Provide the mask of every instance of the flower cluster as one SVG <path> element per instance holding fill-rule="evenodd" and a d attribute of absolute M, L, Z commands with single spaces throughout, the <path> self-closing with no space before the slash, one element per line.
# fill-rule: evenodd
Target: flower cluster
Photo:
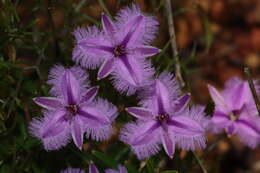
<path fill-rule="evenodd" d="M 121 94 L 131 95 L 137 93 L 140 100 L 137 107 L 129 107 L 125 110 L 137 119 L 128 123 L 121 129 L 119 139 L 129 145 L 139 159 L 147 158 L 159 152 L 162 147 L 168 156 L 172 158 L 176 147 L 186 150 L 204 149 L 206 145 L 205 133 L 209 129 L 215 133 L 225 130 L 229 136 L 238 134 L 242 142 L 254 149 L 260 141 L 260 130 L 258 126 L 260 122 L 251 92 L 247 83 L 237 78 L 232 79 L 226 83 L 225 89 L 220 93 L 213 87 L 209 85 L 210 94 L 215 103 L 215 111 L 212 119 L 205 117 L 204 106 L 190 104 L 190 94 L 182 93 L 177 81 L 171 73 L 163 72 L 155 79 L 154 70 L 148 58 L 156 54 L 161 50 L 149 45 L 154 38 L 159 25 L 154 17 L 141 12 L 138 6 L 134 5 L 121 10 L 113 21 L 106 15 L 102 14 L 102 30 L 96 27 L 78 28 L 73 32 L 76 41 L 73 53 L 73 59 L 79 66 L 68 68 L 58 65 L 51 69 L 48 83 L 51 87 L 50 93 L 51 97 L 40 97 L 34 98 L 35 103 L 44 108 L 42 118 L 35 118 L 30 125 L 31 135 L 41 139 L 46 150 L 56 150 L 66 145 L 71 139 L 80 150 L 83 146 L 84 136 L 92 140 L 101 141 L 108 139 L 112 133 L 112 123 L 117 115 L 117 108 L 112 104 L 101 98 L 97 97 L 98 87 L 91 87 L 87 73 L 81 68 L 94 69 L 99 68 L 97 79 L 101 79 L 110 75 L 114 86 Z M 119 164 L 118 171 L 107 169 L 105 173 L 127 173 L 127 169 Z M 62 173 L 84 173 L 84 170 L 69 168 Z M 89 173 L 99 173 L 94 164 L 90 164 Z M 260 86 L 256 85 L 259 91 Z"/>

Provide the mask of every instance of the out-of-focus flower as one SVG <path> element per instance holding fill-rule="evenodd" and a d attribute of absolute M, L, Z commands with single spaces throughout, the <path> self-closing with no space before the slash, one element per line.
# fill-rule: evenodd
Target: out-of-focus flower
<path fill-rule="evenodd" d="M 67 168 L 66 170 L 62 170 L 61 173 L 85 173 L 85 171 L 77 168 Z"/>
<path fill-rule="evenodd" d="M 232 78 L 226 82 L 224 90 L 222 92 L 218 92 L 213 86 L 208 85 L 209 91 L 212 98 L 215 104 L 215 110 L 213 116 L 211 120 L 213 125 L 212 127 L 212 131 L 217 133 L 224 129 L 227 133 L 229 137 L 230 136 L 237 134 L 242 142 L 246 145 L 254 149 L 260 141 L 260 130 L 259 126 L 260 122 L 260 119 L 257 114 L 257 109 L 254 102 L 248 83 L 238 78 Z M 259 86 L 255 87 L 259 90 Z"/>
<path fill-rule="evenodd" d="M 173 157 L 176 144 L 183 149 L 187 150 L 191 149 L 192 150 L 205 147 L 205 138 L 204 133 L 208 122 L 203 113 L 204 108 L 200 106 L 195 106 L 190 109 L 188 108 L 187 104 L 189 100 L 189 95 L 180 96 L 177 83 L 171 74 L 167 73 L 162 73 L 159 78 L 155 79 L 153 86 L 151 86 L 147 95 L 147 98 L 140 102 L 143 107 L 131 107 L 127 108 L 127 111 L 138 119 L 138 121 L 134 123 L 128 123 L 121 132 L 120 139 L 130 145 L 134 153 L 136 153 L 138 158 L 141 159 L 149 157 L 159 152 L 161 143 L 166 152 L 171 158 Z"/>
<path fill-rule="evenodd" d="M 124 166 L 120 165 L 118 165 L 118 170 L 111 169 L 107 169 L 106 168 L 105 173 L 127 173 L 128 172 L 126 168 Z M 98 169 L 96 167 L 93 163 L 90 163 L 89 168 L 89 173 L 99 173 Z"/>
<path fill-rule="evenodd" d="M 132 4 L 132 8 L 126 8 L 121 10 L 116 17 L 116 21 L 111 21 L 106 15 L 102 15 L 102 21 L 103 31 L 99 31 L 96 27 L 89 27 L 88 30 L 80 28 L 74 31 L 74 35 L 76 39 L 76 46 L 73 51 L 73 59 L 78 62 L 83 66 L 89 68 L 95 68 L 101 65 L 98 74 L 98 80 L 112 74 L 113 83 L 116 89 L 121 92 L 125 92 L 129 95 L 133 94 L 138 88 L 150 84 L 154 71 L 146 57 L 156 55 L 160 49 L 147 45 L 154 39 L 158 23 L 154 17 L 142 14 L 138 6 Z"/>
<path fill-rule="evenodd" d="M 111 135 L 112 131 L 111 124 L 117 114 L 117 110 L 115 106 L 105 100 L 95 97 L 98 91 L 98 87 L 89 88 L 88 79 L 87 81 L 88 75 L 79 67 L 74 67 L 66 69 L 62 66 L 55 66 L 50 73 L 50 79 L 48 83 L 52 85 L 51 94 L 56 97 L 40 97 L 34 98 L 35 103 L 46 109 L 43 118 L 35 118 L 30 125 L 30 130 L 32 135 L 42 140 L 45 150 L 56 150 L 67 144 L 70 140 L 72 138 L 77 147 L 81 149 L 83 144 L 83 136 L 90 137 L 94 140 L 98 141 L 107 139 Z"/>

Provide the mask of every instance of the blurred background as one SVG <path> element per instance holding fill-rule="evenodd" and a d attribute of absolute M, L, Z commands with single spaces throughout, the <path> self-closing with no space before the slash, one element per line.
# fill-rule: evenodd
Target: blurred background
<path fill-rule="evenodd" d="M 93 160 L 101 170 L 108 167 L 113 167 L 119 163 L 125 164 L 130 172 L 144 172 L 151 173 L 166 170 L 175 170 L 181 173 L 198 173 L 205 169 L 210 173 L 260 173 L 260 148 L 253 150 L 243 146 L 235 137 L 227 138 L 224 134 L 216 135 L 208 135 L 208 148 L 194 153 L 177 150 L 174 159 L 169 159 L 163 151 L 157 155 L 145 161 L 139 162 L 127 146 L 117 140 L 117 134 L 122 125 L 134 118 L 124 112 L 124 107 L 136 105 L 137 101 L 135 96 L 129 97 L 122 96 L 113 88 L 108 79 L 96 81 L 97 71 L 89 71 L 92 83 L 101 87 L 99 95 L 114 103 L 119 108 L 120 114 L 115 125 L 116 134 L 108 141 L 102 143 L 94 142 L 85 139 L 84 149 L 82 153 L 72 144 L 59 151 L 49 152 L 44 151 L 40 141 L 31 137 L 28 133 L 28 125 L 32 118 L 41 115 L 40 108 L 32 102 L 32 98 L 38 96 L 47 96 L 49 88 L 46 82 L 49 69 L 55 64 L 60 63 L 66 66 L 73 65 L 71 54 L 74 44 L 74 39 L 71 33 L 76 28 L 80 26 L 100 25 L 100 19 L 102 12 L 109 13 L 113 16 L 123 7 L 136 2 L 143 11 L 156 16 L 160 24 L 158 34 L 152 45 L 162 49 L 161 53 L 151 58 L 152 62 L 158 73 L 165 70 L 174 72 L 174 60 L 171 48 L 165 5 L 165 0 L 25 0 L 0 0 L 0 151 L 0 173 L 34 173 L 56 172 L 69 166 L 87 169 L 89 161 Z M 260 0 L 172 0 L 172 11 L 176 33 L 176 38 L 182 72 L 186 85 L 185 90 L 192 92 L 193 102 L 206 105 L 209 116 L 212 111 L 212 103 L 206 85 L 209 83 L 221 89 L 225 81 L 234 76 L 245 78 L 244 67 L 250 67 L 253 78 L 259 79 L 260 73 Z"/>

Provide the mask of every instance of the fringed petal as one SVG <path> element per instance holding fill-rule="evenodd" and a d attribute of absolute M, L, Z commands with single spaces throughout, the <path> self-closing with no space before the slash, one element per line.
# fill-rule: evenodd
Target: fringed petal
<path fill-rule="evenodd" d="M 120 136 L 120 140 L 130 145 L 132 150 L 137 156 L 140 160 L 151 156 L 159 152 L 161 143 L 160 140 L 160 129 L 161 128 L 157 127 L 157 122 L 152 120 L 152 121 L 145 122 L 131 123 L 126 124 L 121 131 Z"/>
<path fill-rule="evenodd" d="M 94 87 L 93 87 L 87 90 L 81 101 L 82 103 L 87 102 L 92 102 L 96 96 L 98 92 L 99 88 L 98 86 Z"/>
<path fill-rule="evenodd" d="M 205 132 L 208 127 L 209 123 L 209 121 L 204 115 L 204 107 L 200 106 L 195 106 L 178 116 L 173 116 L 171 117 L 171 121 L 170 128 L 169 130 L 173 131 L 176 136 L 176 142 L 179 147 L 186 150 L 194 150 L 198 148 L 205 148 L 206 144 L 205 143 L 206 141 L 205 136 Z"/>
<path fill-rule="evenodd" d="M 106 51 L 104 50 L 106 49 L 97 49 L 98 46 L 102 46 L 111 47 L 111 43 L 107 40 L 106 40 L 104 35 L 97 27 L 93 26 L 94 27 L 88 27 L 87 29 L 83 28 L 79 28 L 74 31 L 73 34 L 75 36 L 76 44 L 74 48 L 72 53 L 74 61 L 81 64 L 81 66 L 92 69 L 94 69 L 101 65 L 101 64 L 106 58 L 111 56 L 111 54 Z"/>
<path fill-rule="evenodd" d="M 154 39 L 158 29 L 158 23 L 154 16 L 149 16 L 141 12 L 139 7 L 138 6 L 133 4 L 131 7 L 127 7 L 119 11 L 118 15 L 116 17 L 117 22 L 116 24 L 118 29 L 120 29 L 119 32 L 119 36 L 120 34 L 121 38 L 125 38 L 127 34 L 131 31 L 134 31 L 131 35 L 131 40 L 129 45 L 132 46 L 147 44 L 151 42 Z M 133 24 L 137 23 L 136 24 L 136 25 Z"/>
<path fill-rule="evenodd" d="M 38 138 L 42 140 L 45 150 L 55 150 L 59 149 L 64 146 L 69 142 L 71 138 L 70 131 L 69 123 L 67 122 L 63 119 L 64 113 L 65 112 L 44 112 L 45 115 L 44 118 L 34 118 L 29 127 L 31 135 Z"/>
<path fill-rule="evenodd" d="M 75 145 L 81 150 L 83 145 L 83 137 L 84 129 L 83 124 L 81 120 L 78 116 L 79 115 L 76 115 L 71 122 L 71 135 Z"/>
<path fill-rule="evenodd" d="M 153 114 L 149 111 L 150 110 L 145 108 L 139 107 L 129 107 L 125 109 L 127 110 L 126 111 L 135 117 L 142 120 L 146 120 L 151 119 L 153 118 Z"/>
<path fill-rule="evenodd" d="M 76 79 L 74 79 L 79 87 L 79 93 L 86 93 L 86 88 L 88 88 L 89 87 L 88 74 L 81 68 L 77 66 L 73 66 L 73 67 L 67 69 L 60 65 L 56 65 L 50 70 L 48 84 L 52 86 L 50 93 L 55 96 L 61 97 L 63 93 L 63 92 L 62 88 L 65 87 L 61 85 L 63 85 L 62 79 L 63 81 L 65 73 L 67 71 L 72 74 L 69 76 L 72 76 Z"/>
<path fill-rule="evenodd" d="M 38 98 L 34 98 L 33 101 L 40 106 L 46 109 L 51 110 L 60 110 L 64 108 L 64 107 L 61 100 L 57 98 L 51 97 L 36 97 Z"/>
<path fill-rule="evenodd" d="M 217 89 L 210 85 L 208 85 L 209 92 L 213 101 L 214 101 L 216 108 L 217 110 L 218 108 L 221 112 L 228 113 L 229 113 L 230 109 L 227 104 L 224 98 L 221 94 L 221 93 L 217 91 Z"/>
<path fill-rule="evenodd" d="M 85 136 L 92 139 L 97 141 L 101 141 L 107 139 L 111 136 L 113 132 L 112 127 L 112 123 L 115 118 L 116 118 L 117 114 L 117 108 L 113 105 L 107 101 L 102 99 L 96 99 L 92 104 L 81 108 L 84 110 L 92 116 L 93 117 L 84 116 L 80 116 L 81 119 L 84 123 L 84 128 L 86 133 Z"/>
<path fill-rule="evenodd" d="M 174 158 L 173 157 L 175 150 L 175 141 L 173 141 L 173 139 L 171 135 L 167 132 L 166 131 L 162 131 L 161 138 L 163 147 L 165 151 L 170 158 Z"/>
<path fill-rule="evenodd" d="M 177 82 L 177 81 L 172 74 L 167 72 L 164 72 L 154 81 L 153 85 L 146 89 L 148 90 L 142 93 L 138 96 L 143 98 L 139 104 L 143 105 L 143 106 L 153 110 L 154 113 L 168 113 L 170 114 L 177 111 L 172 109 L 173 105 L 173 102 L 177 100 L 180 94 L 180 88 Z"/>
<path fill-rule="evenodd" d="M 133 55 L 128 55 L 124 61 L 120 59 L 119 58 L 116 62 L 115 60 L 115 67 L 112 76 L 113 83 L 116 89 L 121 93 L 126 93 L 126 95 L 131 95 L 133 94 L 142 87 L 148 86 L 152 83 L 153 73 L 154 75 L 154 70 L 151 66 L 150 62 L 146 61 L 143 59 L 134 57 Z"/>
<path fill-rule="evenodd" d="M 98 80 L 106 77 L 113 71 L 114 67 L 114 60 L 115 62 L 114 58 L 110 58 L 110 59 L 105 60 L 101 67 L 99 69 L 97 77 Z"/>

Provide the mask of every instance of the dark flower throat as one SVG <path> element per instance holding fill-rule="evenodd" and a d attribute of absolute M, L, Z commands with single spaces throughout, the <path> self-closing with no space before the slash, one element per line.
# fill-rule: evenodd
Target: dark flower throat
<path fill-rule="evenodd" d="M 156 117 L 157 119 L 160 123 L 161 124 L 166 123 L 168 121 L 169 117 L 169 115 L 167 114 L 161 114 Z"/>
<path fill-rule="evenodd" d="M 69 105 L 67 106 L 66 107 L 66 108 L 70 115 L 76 115 L 76 114 L 78 111 L 78 106 L 76 105 Z"/>
<path fill-rule="evenodd" d="M 119 57 L 125 55 L 126 53 L 125 46 L 123 45 L 118 45 L 117 47 L 116 45 L 113 51 L 115 57 Z"/>

